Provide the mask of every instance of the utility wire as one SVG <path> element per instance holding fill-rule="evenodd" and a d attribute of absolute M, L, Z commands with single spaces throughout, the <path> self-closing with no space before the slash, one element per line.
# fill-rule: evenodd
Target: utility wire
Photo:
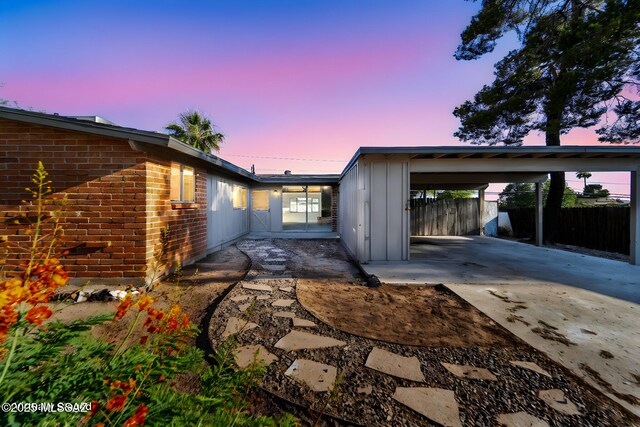
<path fill-rule="evenodd" d="M 348 160 L 326 159 L 320 159 L 298 158 L 282 157 L 260 156 L 244 155 L 234 154 L 230 154 L 224 153 L 225 156 L 235 157 L 254 158 L 262 159 L 285 160 L 301 161 L 324 162 L 335 162 L 346 163 Z"/>

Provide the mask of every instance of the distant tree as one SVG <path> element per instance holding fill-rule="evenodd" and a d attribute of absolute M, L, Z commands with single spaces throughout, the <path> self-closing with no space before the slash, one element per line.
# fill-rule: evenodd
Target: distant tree
<path fill-rule="evenodd" d="M 585 186 L 583 193 L 584 196 L 596 198 L 605 198 L 609 197 L 610 193 L 608 189 L 603 189 L 601 184 L 590 184 Z"/>
<path fill-rule="evenodd" d="M 202 116 L 198 111 L 189 111 L 179 115 L 179 123 L 166 126 L 165 130 L 168 130 L 170 135 L 205 152 L 209 153 L 214 150 L 219 152 L 220 145 L 224 140 L 224 134 L 215 131 L 215 127 L 209 119 Z"/>
<path fill-rule="evenodd" d="M 530 183 L 509 183 L 499 195 L 498 203 L 500 208 L 512 208 L 531 207 L 535 206 L 535 194 L 533 185 Z"/>
<path fill-rule="evenodd" d="M 444 190 L 437 194 L 437 199 L 440 200 L 449 199 L 453 199 L 470 198 L 473 196 L 473 192 L 469 190 Z"/>
<path fill-rule="evenodd" d="M 587 186 L 587 179 L 593 176 L 592 175 L 590 172 L 579 172 L 575 174 L 578 179 L 583 179 L 584 181 L 584 188 L 588 187 Z"/>
<path fill-rule="evenodd" d="M 481 89 L 474 97 L 454 110 L 454 115 L 460 119 L 461 125 L 455 135 L 463 141 L 479 144 L 518 146 L 531 131 L 544 132 L 547 146 L 560 146 L 562 135 L 577 127 L 587 128 L 598 124 L 607 111 L 613 118 L 596 131 L 603 142 L 620 143 L 636 143 L 640 141 L 640 100 L 624 96 L 640 86 L 640 0 L 483 0 L 481 9 L 461 35 L 462 40 L 454 57 L 460 60 L 473 60 L 493 51 L 499 38 L 512 31 L 518 36 L 520 44 L 495 65 L 495 80 Z M 545 237 L 552 242 L 557 232 L 557 220 L 566 185 L 564 172 L 553 172 L 546 206 Z"/>
<path fill-rule="evenodd" d="M 535 207 L 535 191 L 533 183 L 509 183 L 499 195 L 498 203 L 500 208 L 512 208 Z M 577 196 L 574 190 L 565 185 L 561 207 L 571 207 L 575 206 L 577 200 Z M 546 201 L 549 194 L 551 181 L 547 179 L 543 184 L 542 190 L 543 194 L 543 203 Z"/>

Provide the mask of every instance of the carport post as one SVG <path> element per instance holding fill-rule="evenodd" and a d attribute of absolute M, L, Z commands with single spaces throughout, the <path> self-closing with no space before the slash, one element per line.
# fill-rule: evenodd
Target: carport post
<path fill-rule="evenodd" d="M 483 221 L 484 220 L 485 190 L 483 189 L 479 189 L 478 192 L 478 205 L 479 227 L 479 235 L 484 237 L 485 233 Z"/>
<path fill-rule="evenodd" d="M 535 242 L 536 246 L 543 246 L 543 207 L 542 186 L 541 182 L 535 182 L 535 201 L 536 205 L 535 210 L 535 228 L 536 232 L 535 237 Z"/>
<path fill-rule="evenodd" d="M 638 204 L 640 201 L 640 188 L 638 180 L 639 170 L 631 170 L 630 203 L 630 264 L 635 265 L 640 265 L 640 209 L 638 209 Z"/>

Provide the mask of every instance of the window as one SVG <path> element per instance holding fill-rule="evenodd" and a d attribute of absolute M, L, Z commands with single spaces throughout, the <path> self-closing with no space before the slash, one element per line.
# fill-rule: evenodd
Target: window
<path fill-rule="evenodd" d="M 189 202 L 195 202 L 195 173 L 194 168 L 186 166 L 176 163 L 172 163 L 171 167 L 170 188 L 170 198 L 172 201 Z"/>
<path fill-rule="evenodd" d="M 247 190 L 245 187 L 234 185 L 233 188 L 233 209 L 246 209 L 247 205 Z"/>
<path fill-rule="evenodd" d="M 289 204 L 289 211 L 292 213 L 319 212 L 320 204 L 320 198 L 309 198 L 299 197 L 290 199 Z"/>
<path fill-rule="evenodd" d="M 252 206 L 253 210 L 260 210 L 265 211 L 269 210 L 269 190 L 253 190 L 252 193 Z"/>

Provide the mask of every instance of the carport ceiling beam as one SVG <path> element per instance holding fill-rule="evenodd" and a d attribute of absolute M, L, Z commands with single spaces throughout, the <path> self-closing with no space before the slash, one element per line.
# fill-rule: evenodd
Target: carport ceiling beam
<path fill-rule="evenodd" d="M 502 172 L 513 173 L 524 172 L 543 173 L 557 171 L 578 171 L 587 170 L 592 172 L 601 171 L 627 171 L 636 170 L 639 160 L 632 158 L 568 158 L 564 159 L 554 158 L 510 158 L 481 158 L 477 159 L 469 158 L 467 159 L 415 159 L 410 162 L 410 172 L 415 173 L 441 173 L 480 172 L 489 173 Z"/>
<path fill-rule="evenodd" d="M 458 183 L 463 184 L 509 183 L 514 183 L 537 182 L 544 181 L 548 178 L 546 173 L 438 173 L 434 174 L 424 173 L 414 173 L 410 175 L 411 184 L 454 184 Z"/>

